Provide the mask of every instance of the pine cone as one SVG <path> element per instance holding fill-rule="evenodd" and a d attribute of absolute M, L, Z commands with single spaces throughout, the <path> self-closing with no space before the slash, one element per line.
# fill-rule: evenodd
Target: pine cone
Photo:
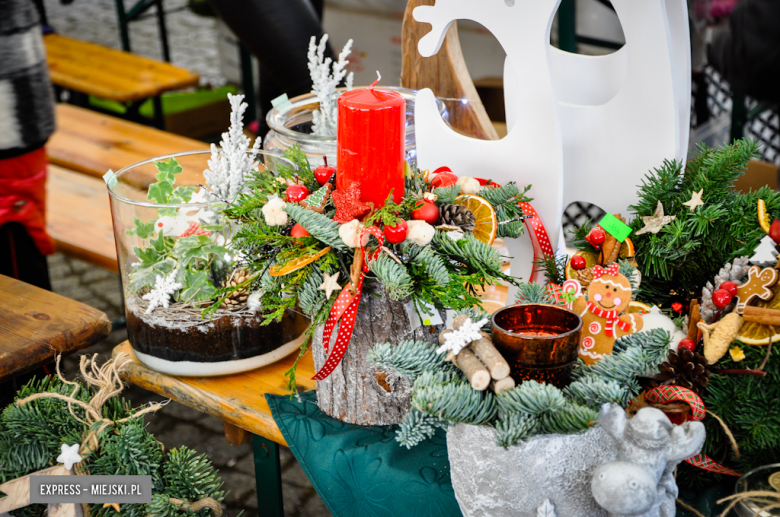
<path fill-rule="evenodd" d="M 459 227 L 463 232 L 470 232 L 475 229 L 476 219 L 472 211 L 462 205 L 446 204 L 439 208 L 441 222 L 442 224 Z"/>
<path fill-rule="evenodd" d="M 587 268 L 582 270 L 576 271 L 577 275 L 577 279 L 580 283 L 583 291 L 587 290 L 590 284 L 593 280 L 593 275 L 592 268 Z"/>
<path fill-rule="evenodd" d="M 708 323 L 712 323 L 720 310 L 716 307 L 712 301 L 712 294 L 724 281 L 732 281 L 739 285 L 749 269 L 749 258 L 746 256 L 734 259 L 732 263 L 726 263 L 724 267 L 720 270 L 714 279 L 714 284 L 708 281 L 702 290 L 702 301 L 700 311 L 702 320 Z M 728 307 L 723 310 L 723 314 L 731 311 Z"/>
<path fill-rule="evenodd" d="M 678 352 L 671 351 L 667 360 L 659 366 L 659 374 L 649 378 L 649 388 L 660 386 L 675 385 L 690 389 L 701 396 L 709 383 L 710 373 L 707 361 L 703 355 L 691 351 L 682 347 Z"/>
<path fill-rule="evenodd" d="M 226 309 L 230 309 L 243 307 L 245 305 L 249 295 L 249 288 L 245 286 L 245 288 L 234 291 L 222 302 L 222 307 Z M 250 279 L 251 273 L 247 270 L 236 270 L 228 280 L 224 283 L 223 288 L 228 288 L 237 286 L 245 282 Z"/>

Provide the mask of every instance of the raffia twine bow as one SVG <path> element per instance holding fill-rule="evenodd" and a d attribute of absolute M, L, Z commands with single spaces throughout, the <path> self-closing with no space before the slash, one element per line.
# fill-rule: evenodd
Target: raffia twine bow
<path fill-rule="evenodd" d="M 738 504 L 751 499 L 757 502 L 767 503 L 769 505 L 755 511 L 753 515 L 756 516 L 763 515 L 771 510 L 780 508 L 780 492 L 764 491 L 747 491 L 723 498 L 717 501 L 717 504 L 723 504 L 730 500 L 730 503 L 720 515 L 720 517 L 726 517 L 733 508 Z M 770 515 L 768 512 L 766 515 Z"/>
<path fill-rule="evenodd" d="M 103 417 L 102 409 L 105 403 L 122 392 L 125 387 L 119 374 L 133 359 L 127 354 L 121 353 L 98 368 L 96 363 L 97 353 L 90 357 L 81 355 L 79 367 L 82 379 L 90 387 L 98 389 L 88 403 L 74 398 L 81 387 L 77 382 L 69 381 L 62 375 L 60 368 L 61 355 L 56 355 L 56 373 L 61 383 L 73 386 L 73 391 L 68 395 L 57 393 L 36 393 L 15 402 L 20 406 L 38 399 L 52 398 L 68 402 L 68 409 L 72 417 L 88 427 L 79 450 L 82 461 L 74 465 L 74 472 L 78 475 L 89 475 L 89 472 L 81 465 L 89 455 L 97 452 L 99 448 L 99 436 L 102 431 L 117 424 L 129 421 L 159 410 L 168 403 L 153 403 L 125 418 L 114 420 Z M 195 502 L 191 502 L 169 497 L 169 502 L 185 510 L 197 511 L 204 508 L 210 508 L 217 517 L 222 515 L 221 503 L 212 498 L 203 498 Z M 85 420 L 80 418 L 73 409 L 74 404 L 85 411 Z"/>

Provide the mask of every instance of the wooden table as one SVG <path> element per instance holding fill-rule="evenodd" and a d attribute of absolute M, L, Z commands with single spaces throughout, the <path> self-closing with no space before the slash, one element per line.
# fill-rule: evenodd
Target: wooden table
<path fill-rule="evenodd" d="M 111 323 L 103 312 L 78 302 L 5 276 L 0 275 L 0 382 L 7 380 L 32 370 L 51 361 L 56 354 L 68 354 L 85 348 L 106 337 L 111 329 Z"/>
<path fill-rule="evenodd" d="M 220 377 L 176 377 L 153 371 L 139 362 L 135 357 L 128 341 L 114 348 L 113 356 L 122 353 L 130 354 L 134 359 L 120 374 L 123 380 L 220 419 L 225 423 L 226 440 L 235 445 L 240 444 L 252 437 L 259 508 L 265 508 L 264 517 L 283 516 L 283 510 L 278 445 L 287 445 L 273 418 L 264 394 L 287 394 L 285 372 L 291 367 L 297 354 L 293 354 L 278 362 L 246 373 Z M 315 372 L 310 352 L 299 363 L 297 372 L 298 386 L 306 390 L 316 389 L 316 382 L 311 379 Z"/>

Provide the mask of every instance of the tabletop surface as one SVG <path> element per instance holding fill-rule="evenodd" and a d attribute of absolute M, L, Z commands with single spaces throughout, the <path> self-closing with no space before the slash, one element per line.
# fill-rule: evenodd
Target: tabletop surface
<path fill-rule="evenodd" d="M 112 325 L 103 312 L 78 302 L 5 276 L 0 275 L 0 381 L 6 380 L 36 368 L 52 360 L 57 353 L 67 354 L 86 348 L 108 335 Z"/>
<path fill-rule="evenodd" d="M 59 103 L 56 108 L 57 129 L 46 145 L 47 156 L 52 163 L 64 168 L 100 178 L 111 168 L 115 173 L 127 166 L 158 156 L 188 151 L 208 149 L 208 144 L 203 142 L 99 113 L 75 106 Z M 153 172 L 135 179 L 138 187 L 145 188 L 150 183 L 156 181 Z"/>
<path fill-rule="evenodd" d="M 115 347 L 113 354 L 126 353 L 132 355 L 134 360 L 119 374 L 126 381 L 160 395 L 174 400 L 199 411 L 214 416 L 254 434 L 259 435 L 283 445 L 287 445 L 278 427 L 272 417 L 270 409 L 265 398 L 265 393 L 280 394 L 287 394 L 287 379 L 284 374 L 293 365 L 297 352 L 276 363 L 244 373 L 219 377 L 176 377 L 157 372 L 143 365 L 135 357 L 128 341 Z M 297 370 L 298 389 L 311 390 L 316 388 L 316 382 L 310 378 L 315 374 L 311 353 L 307 353 L 300 361 Z"/>
<path fill-rule="evenodd" d="M 51 79 L 54 84 L 91 95 L 120 102 L 128 102 L 153 97 L 166 91 L 198 85 L 200 75 L 168 63 L 109 48 L 99 45 L 55 34 L 49 34 L 44 37 Z"/>

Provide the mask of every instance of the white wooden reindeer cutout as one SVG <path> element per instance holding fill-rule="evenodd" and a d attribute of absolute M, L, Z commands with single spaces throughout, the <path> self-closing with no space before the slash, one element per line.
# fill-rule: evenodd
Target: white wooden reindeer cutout
<path fill-rule="evenodd" d="M 563 209 L 563 158 L 555 97 L 548 55 L 551 25 L 560 0 L 457 0 L 436 0 L 435 6 L 419 6 L 414 11 L 415 20 L 432 24 L 432 31 L 419 41 L 418 50 L 422 56 L 428 57 L 437 53 L 451 24 L 458 19 L 471 19 L 488 28 L 503 46 L 513 69 L 534 71 L 517 75 L 517 89 L 523 93 L 514 98 L 518 112 L 534 123 L 516 123 L 505 139 L 494 141 L 478 140 L 458 134 L 446 125 L 436 108 L 434 95 L 430 89 L 419 91 L 416 102 L 415 117 L 419 166 L 430 170 L 446 164 L 458 175 L 490 177 L 501 184 L 515 180 L 520 185 L 533 185 L 529 195 L 534 198 L 533 204 L 550 233 L 551 242 L 556 243 Z M 507 241 L 512 261 L 512 273 L 527 278 L 533 258 L 533 250 L 527 238 Z"/>
<path fill-rule="evenodd" d="M 422 168 L 435 168 L 445 163 L 459 174 L 475 175 L 477 170 L 499 182 L 512 180 L 533 186 L 530 194 L 554 245 L 558 242 L 561 213 L 573 201 L 589 201 L 608 211 L 626 213 L 626 208 L 636 201 L 636 190 L 643 176 L 666 159 L 684 159 L 687 148 L 690 107 L 690 56 L 686 0 L 612 0 L 623 27 L 627 44 L 608 56 L 584 56 L 561 51 L 549 45 L 551 23 L 559 2 L 554 0 L 436 0 L 436 6 L 415 8 L 415 20 L 433 24 L 433 31 L 419 42 L 419 52 L 425 57 L 436 53 L 448 26 L 458 18 L 478 21 L 495 35 L 507 53 L 504 79 L 508 135 L 501 141 L 480 141 L 459 135 L 447 127 L 435 110 L 432 92 L 423 90 L 418 96 L 416 115 L 418 160 Z M 532 252 L 526 239 L 510 244 L 513 273 L 527 278 Z"/>

